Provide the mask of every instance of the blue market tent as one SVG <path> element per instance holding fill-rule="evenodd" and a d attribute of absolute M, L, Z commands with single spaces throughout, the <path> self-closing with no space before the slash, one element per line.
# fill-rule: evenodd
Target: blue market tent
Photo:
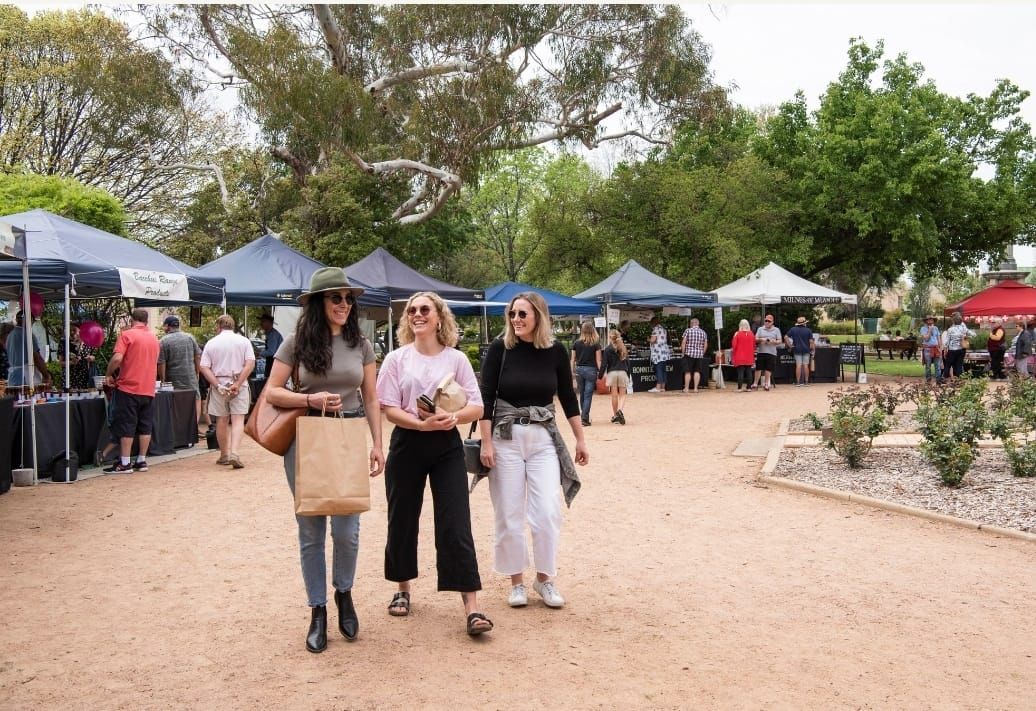
<path fill-rule="evenodd" d="M 485 299 L 490 302 L 503 302 L 504 306 L 486 306 L 486 315 L 497 316 L 503 315 L 507 303 L 518 294 L 524 292 L 537 292 L 544 298 L 552 316 L 599 315 L 601 311 L 601 305 L 593 301 L 578 299 L 550 290 L 516 282 L 507 281 L 485 288 Z M 475 306 L 454 307 L 450 305 L 454 312 L 463 315 L 481 314 L 482 308 Z"/>
<path fill-rule="evenodd" d="M 690 288 L 671 281 L 649 271 L 634 260 L 630 260 L 612 274 L 597 284 L 580 293 L 575 295 L 575 299 L 593 300 L 600 304 L 618 304 L 650 308 L 665 306 L 709 307 L 718 306 L 715 295 Z"/>
<path fill-rule="evenodd" d="M 387 291 L 392 301 L 405 300 L 418 291 L 433 291 L 444 299 L 461 300 L 480 300 L 484 299 L 482 291 L 463 288 L 423 275 L 396 258 L 383 248 L 379 247 L 361 260 L 344 268 L 348 278 L 366 286 Z"/>
<path fill-rule="evenodd" d="M 199 271 L 210 276 L 221 277 L 226 280 L 226 298 L 229 305 L 275 306 L 280 305 L 295 306 L 297 297 L 308 289 L 312 274 L 326 265 L 305 255 L 282 242 L 276 234 L 267 234 L 242 247 L 200 267 Z M 361 306 L 371 307 L 388 306 L 390 296 L 383 290 L 356 283 L 367 290 L 358 300 Z"/>
<path fill-rule="evenodd" d="M 66 285 L 76 298 L 105 298 L 125 295 L 120 268 L 186 277 L 189 298 L 181 301 L 219 305 L 223 299 L 224 278 L 209 276 L 142 243 L 120 237 L 40 209 L 0 217 L 1 222 L 24 232 L 24 253 L 32 289 L 48 300 L 63 298 Z M 17 262 L 0 262 L 0 298 L 15 299 L 22 290 L 22 268 Z"/>

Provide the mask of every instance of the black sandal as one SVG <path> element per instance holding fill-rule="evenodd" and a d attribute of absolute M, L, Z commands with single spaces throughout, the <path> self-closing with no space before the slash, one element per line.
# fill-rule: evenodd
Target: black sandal
<path fill-rule="evenodd" d="M 398 591 L 393 597 L 388 607 L 389 615 L 399 617 L 408 616 L 410 612 L 410 593 L 405 591 Z"/>
<path fill-rule="evenodd" d="M 478 636 L 493 629 L 494 625 L 490 619 L 480 612 L 475 612 L 468 615 L 467 620 L 467 633 L 471 636 Z M 489 626 L 475 626 L 478 621 L 485 621 Z"/>

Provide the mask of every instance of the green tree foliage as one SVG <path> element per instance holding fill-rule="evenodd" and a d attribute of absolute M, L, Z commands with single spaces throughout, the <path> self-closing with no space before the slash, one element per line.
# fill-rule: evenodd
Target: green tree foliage
<path fill-rule="evenodd" d="M 565 293 L 576 293 L 598 281 L 617 257 L 593 223 L 591 209 L 591 197 L 604 181 L 582 158 L 572 154 L 561 154 L 547 166 L 543 180 L 543 189 L 529 210 L 529 228 L 538 241 L 538 249 L 531 255 L 522 280 Z"/>
<path fill-rule="evenodd" d="M 192 58 L 198 79 L 241 84 L 243 105 L 260 126 L 273 155 L 290 167 L 300 185 L 333 167 L 333 156 L 344 156 L 363 172 L 384 180 L 402 177 L 408 189 L 387 216 L 406 225 L 429 221 L 461 187 L 494 163 L 496 153 L 555 142 L 580 142 L 590 148 L 608 140 L 637 138 L 665 142 L 666 128 L 687 117 L 707 114 L 725 98 L 710 80 L 707 49 L 678 7 L 641 5 L 437 5 L 218 5 L 153 7 L 143 10 L 151 26 L 181 58 Z M 621 127 L 609 133 L 603 122 L 621 120 Z"/>
<path fill-rule="evenodd" d="M 872 48 L 857 39 L 850 43 L 848 66 L 822 96 L 820 108 L 811 115 L 801 94 L 781 107 L 754 148 L 760 157 L 788 176 L 792 199 L 798 208 L 794 217 L 794 232 L 809 240 L 809 263 L 802 269 L 808 277 L 832 270 L 842 285 L 891 285 L 912 263 L 918 277 L 953 274 L 977 263 L 982 256 L 1001 253 L 1012 241 L 1030 242 L 1036 235 L 1036 197 L 1031 130 L 1019 116 L 1019 106 L 1029 94 L 1002 80 L 988 97 L 970 95 L 963 100 L 940 93 L 934 83 L 923 79 L 923 66 L 908 62 L 904 55 L 882 62 L 883 44 Z M 993 167 L 994 177 L 985 181 L 976 174 L 981 164 Z"/>
<path fill-rule="evenodd" d="M 646 267 L 672 280 L 707 290 L 734 279 L 770 260 L 793 265 L 803 260 L 805 244 L 789 232 L 790 206 L 784 198 L 785 182 L 781 174 L 752 155 L 742 155 L 720 166 L 700 155 L 693 160 L 683 161 L 681 155 L 618 168 L 593 199 L 596 226 L 617 255 L 634 255 Z M 680 162 L 689 163 L 695 167 L 683 167 Z"/>
<path fill-rule="evenodd" d="M 13 6 L 2 6 L 0 15 L 0 170 L 23 170 L 37 174 L 65 176 L 107 190 L 127 208 L 133 229 L 161 235 L 171 219 L 170 208 L 180 204 L 192 178 L 208 166 L 194 165 L 197 151 L 218 144 L 222 134 L 214 134 L 188 76 L 178 72 L 156 52 L 145 49 L 131 38 L 125 26 L 102 13 L 87 10 L 36 13 L 32 18 Z"/>
<path fill-rule="evenodd" d="M 529 228 L 529 211 L 544 195 L 544 181 L 547 157 L 541 149 L 527 149 L 502 156 L 495 167 L 484 174 L 468 205 L 477 226 L 477 239 L 479 244 L 491 258 L 492 262 L 484 265 L 487 272 L 498 274 L 503 280 L 518 281 L 528 262 L 536 252 L 542 237 Z"/>
<path fill-rule="evenodd" d="M 26 174 L 0 174 L 0 216 L 36 209 L 42 209 L 120 236 L 126 236 L 125 211 L 117 199 L 101 189 L 82 185 L 76 180 L 54 176 L 45 176 Z"/>

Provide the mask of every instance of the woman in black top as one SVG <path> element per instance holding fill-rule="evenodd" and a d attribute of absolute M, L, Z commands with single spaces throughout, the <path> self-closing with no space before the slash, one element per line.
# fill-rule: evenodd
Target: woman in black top
<path fill-rule="evenodd" d="M 613 328 L 608 335 L 609 343 L 603 353 L 603 360 L 600 370 L 600 377 L 604 377 L 611 394 L 611 404 L 613 412 L 611 422 L 625 425 L 626 421 L 623 410 L 628 390 L 629 378 L 629 368 L 628 351 L 619 332 Z"/>
<path fill-rule="evenodd" d="M 516 295 L 509 305 L 504 336 L 491 344 L 484 363 L 481 384 L 486 418 L 479 421 L 482 439 L 481 460 L 490 469 L 489 484 L 495 519 L 495 569 L 511 578 L 510 606 L 519 608 L 529 602 L 522 578 L 528 559 L 524 521 L 528 520 L 533 542 L 533 562 L 537 572 L 533 587 L 549 607 L 560 608 L 565 602 L 555 586 L 557 549 L 562 515 L 558 487 L 562 483 L 568 503 L 579 486 L 568 453 L 558 431 L 553 401 L 556 394 L 576 439 L 574 463 L 585 465 L 589 459 L 566 350 L 551 337 L 549 310 L 541 296 L 533 291 Z"/>
<path fill-rule="evenodd" d="M 581 327 L 579 336 L 573 341 L 571 366 L 576 376 L 576 389 L 579 394 L 581 422 L 584 427 L 591 425 L 590 418 L 590 412 L 593 395 L 596 386 L 597 374 L 601 366 L 601 348 L 597 332 L 592 321 L 585 321 Z"/>

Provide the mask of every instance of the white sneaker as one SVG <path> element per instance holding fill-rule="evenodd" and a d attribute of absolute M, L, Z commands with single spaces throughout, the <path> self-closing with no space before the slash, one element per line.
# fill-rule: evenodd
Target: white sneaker
<path fill-rule="evenodd" d="M 662 391 L 656 387 L 655 387 L 653 388 L 652 388 L 645 392 L 655 393 L 662 392 L 664 391 Z"/>
<path fill-rule="evenodd" d="M 555 608 L 560 608 L 564 606 L 565 600 L 558 591 L 553 582 L 549 580 L 543 582 L 536 580 L 533 584 L 534 590 L 542 597 L 544 602 L 548 607 Z"/>
<path fill-rule="evenodd" d="M 527 590 L 523 584 L 519 584 L 513 586 L 508 598 L 508 604 L 514 608 L 527 606 L 528 602 Z"/>

